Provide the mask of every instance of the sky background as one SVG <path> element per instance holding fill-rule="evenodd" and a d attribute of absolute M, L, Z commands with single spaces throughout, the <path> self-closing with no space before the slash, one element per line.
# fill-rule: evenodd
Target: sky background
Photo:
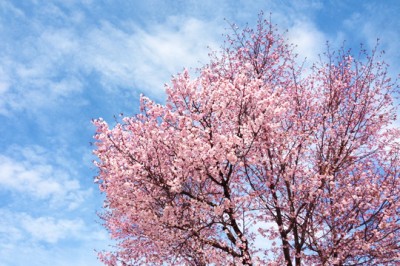
<path fill-rule="evenodd" d="M 216 49 L 223 43 L 222 33 L 229 32 L 229 25 L 224 19 L 239 26 L 254 25 L 261 9 L 267 14 L 272 11 L 272 20 L 291 42 L 297 45 L 299 56 L 313 62 L 324 49 L 327 40 L 333 48 L 339 48 L 342 44 L 357 51 L 360 43 L 371 49 L 380 37 L 380 47 L 386 51 L 384 58 L 391 66 L 390 73 L 393 77 L 400 72 L 400 1 L 300 1 L 262 1 L 174 0 L 168 1 L 54 0 L 18 1 L 0 0 L 0 266 L 67 266 L 100 265 L 95 250 L 105 249 L 111 243 L 96 213 L 101 210 L 103 198 L 93 181 L 96 171 L 92 163 L 93 158 L 91 142 L 94 130 L 90 119 L 101 117 L 112 124 L 114 115 L 138 113 L 138 96 L 142 93 L 161 103 L 165 100 L 164 84 L 185 67 L 194 68 L 207 63 L 209 48 Z"/>

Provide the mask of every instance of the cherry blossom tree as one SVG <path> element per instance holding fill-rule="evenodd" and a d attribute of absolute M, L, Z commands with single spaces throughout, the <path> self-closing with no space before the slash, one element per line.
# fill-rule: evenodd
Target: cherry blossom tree
<path fill-rule="evenodd" d="M 355 56 L 343 49 L 333 52 L 329 50 L 309 70 L 297 65 L 292 46 L 287 44 L 270 22 L 261 17 L 256 28 L 234 29 L 221 52 L 211 54 L 209 63 L 201 68 L 196 77 L 190 77 L 187 70 L 173 78 L 166 91 L 168 97 L 165 104 L 158 104 L 145 97 L 141 96 L 141 112 L 134 117 L 124 117 L 111 129 L 103 119 L 93 120 L 98 132 L 95 136 L 99 187 L 106 196 L 104 211 L 101 216 L 107 229 L 118 242 L 113 251 L 100 253 L 100 258 L 106 265 L 400 265 L 400 130 L 393 125 L 396 120 L 396 106 L 393 97 L 398 90 L 397 82 L 388 77 L 386 64 L 382 62 L 376 49 L 369 53 L 363 50 Z"/>

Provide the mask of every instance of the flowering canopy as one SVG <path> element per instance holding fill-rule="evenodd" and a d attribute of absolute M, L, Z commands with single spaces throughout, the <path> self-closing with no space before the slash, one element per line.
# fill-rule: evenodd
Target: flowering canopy
<path fill-rule="evenodd" d="M 400 158 L 399 129 L 393 128 L 396 111 L 392 97 L 398 86 L 386 76 L 386 65 L 378 60 L 375 50 L 369 56 L 362 50 L 356 59 L 347 51 L 328 52 L 307 72 L 297 66 L 291 45 L 287 45 L 268 21 L 260 19 L 256 29 L 245 28 L 242 32 L 236 31 L 220 54 L 211 55 L 210 63 L 201 68 L 197 77 L 191 78 L 187 70 L 172 79 L 171 85 L 166 87 L 167 99 L 165 105 L 156 104 L 146 97 L 141 97 L 141 113 L 133 117 L 125 117 L 111 129 L 103 119 L 94 120 L 97 130 L 95 137 L 99 186 L 106 196 L 106 206 L 102 217 L 113 238 L 119 240 L 115 251 L 101 253 L 101 259 L 108 265 L 359 265 L 398 265 L 400 261 Z"/>

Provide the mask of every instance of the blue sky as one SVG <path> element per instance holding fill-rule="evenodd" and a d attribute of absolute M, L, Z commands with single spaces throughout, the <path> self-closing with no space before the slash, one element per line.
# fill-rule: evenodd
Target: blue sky
<path fill-rule="evenodd" d="M 372 48 L 380 37 L 381 48 L 385 49 L 385 60 L 391 65 L 390 72 L 394 77 L 400 68 L 400 3 L 396 1 L 301 1 L 245 1 L 192 0 L 160 1 L 63 0 L 57 1 L 31 0 L 0 0 L 0 262 L 0 266 L 100 265 L 94 251 L 106 248 L 111 243 L 96 214 L 101 208 L 103 199 L 92 180 L 97 171 L 92 164 L 91 143 L 94 129 L 90 122 L 92 118 L 102 117 L 111 123 L 114 116 L 122 112 L 128 115 L 138 112 L 138 97 L 142 93 L 162 103 L 165 97 L 163 84 L 184 67 L 195 68 L 207 62 L 208 46 L 216 50 L 223 41 L 222 35 L 229 26 L 224 19 L 239 25 L 254 24 L 260 11 L 272 12 L 272 19 L 297 47 L 300 58 L 308 57 L 309 63 L 324 51 L 326 40 L 336 49 L 345 41 L 346 47 L 357 50 L 361 42 L 368 48 Z"/>

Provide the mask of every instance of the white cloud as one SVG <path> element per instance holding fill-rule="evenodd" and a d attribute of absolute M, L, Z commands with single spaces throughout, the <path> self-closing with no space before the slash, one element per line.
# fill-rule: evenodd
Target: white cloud
<path fill-rule="evenodd" d="M 125 30 L 120 29 L 109 23 L 104 22 L 100 28 L 92 30 L 88 35 L 83 51 L 84 55 L 82 56 L 86 68 L 94 70 L 101 74 L 103 84 L 107 87 L 114 87 L 118 86 L 131 87 L 135 86 L 140 90 L 158 94 L 164 89 L 163 84 L 169 81 L 171 76 L 181 71 L 185 67 L 194 67 L 199 66 L 199 61 L 206 61 L 209 50 L 207 46 L 216 47 L 215 42 L 219 27 L 211 22 L 207 22 L 192 18 L 170 17 L 165 24 L 153 25 L 146 30 L 140 28 L 134 24 L 128 24 Z"/>
<path fill-rule="evenodd" d="M 12 213 L 0 209 L 1 217 L 8 217 L 8 221 L 2 221 L 2 227 L 6 228 L 10 228 L 10 224 L 12 226 L 11 230 L 6 230 L 0 233 L 13 234 L 12 238 L 14 242 L 20 240 L 27 234 L 30 241 L 39 242 L 44 242 L 53 244 L 64 239 L 79 239 L 84 236 L 85 226 L 83 220 L 77 218 L 75 219 L 57 219 L 47 216 L 35 218 L 25 213 Z M 15 232 L 19 236 L 15 237 Z M 17 228 L 14 226 L 17 225 Z"/>
<path fill-rule="evenodd" d="M 18 22 L 18 26 L 12 32 L 8 28 L 0 31 L 0 38 L 6 41 L 0 44 L 0 88 L 0 114 L 9 115 L 14 111 L 26 110 L 32 113 L 43 108 L 52 108 L 61 106 L 65 98 L 78 95 L 82 92 L 83 86 L 79 73 L 74 67 L 74 56 L 79 50 L 80 44 L 75 31 L 70 25 L 75 13 L 68 16 L 58 7 L 50 3 L 43 5 L 43 9 L 33 17 L 26 17 L 23 12 L 8 1 L 3 3 L 4 12 L 8 12 L 8 21 L 0 21 L 0 24 Z M 55 27 L 46 21 L 50 17 L 65 22 L 66 27 Z M 14 32 L 21 33 L 14 36 Z"/>
<path fill-rule="evenodd" d="M 57 77 L 58 71 L 64 71 L 68 66 L 60 66 L 55 63 L 62 59 L 52 59 L 44 55 L 35 58 L 30 58 L 28 62 L 20 62 L 9 59 L 3 59 L 2 61 L 7 67 L 7 71 L 4 75 L 3 83 L 0 78 L 0 87 L 2 83 L 4 88 L 0 102 L 0 111 L 3 115 L 7 115 L 11 112 L 17 110 L 25 110 L 33 113 L 43 108 L 51 108 L 63 106 L 63 100 L 67 97 L 78 95 L 82 92 L 83 86 L 79 76 L 67 75 L 61 78 Z M 75 104 L 81 104 L 82 100 L 78 99 Z M 68 54 L 60 57 L 68 57 Z"/>
<path fill-rule="evenodd" d="M 9 89 L 10 83 L 8 75 L 7 75 L 5 70 L 4 67 L 0 66 L 0 95 L 1 95 L 7 91 Z"/>
<path fill-rule="evenodd" d="M 23 215 L 20 219 L 20 222 L 23 229 L 30 234 L 31 238 L 37 241 L 43 241 L 49 243 L 55 243 L 62 239 L 71 238 L 79 238 L 79 235 L 81 235 L 84 228 L 84 222 L 80 219 L 63 219 L 57 220 L 52 217 L 45 217 L 33 218 L 27 215 Z"/>
<path fill-rule="evenodd" d="M 21 265 L 49 266 L 54 265 L 100 265 L 93 248 L 102 249 L 108 244 L 106 232 L 98 225 L 89 225 L 79 218 L 67 219 L 69 218 L 57 218 L 50 216 L 44 216 L 34 217 L 26 213 L 20 212 L 13 212 L 0 208 L 0 266 Z M 65 243 L 61 246 L 59 242 Z"/>
<path fill-rule="evenodd" d="M 70 210 L 78 208 L 91 193 L 91 189 L 82 189 L 78 180 L 72 179 L 66 171 L 56 166 L 52 165 L 47 162 L 47 158 L 38 154 L 31 150 L 25 150 L 25 154 L 32 157 L 24 157 L 17 160 L 8 156 L 0 154 L 0 190 L 8 190 L 15 193 L 20 193 L 34 200 L 49 200 L 50 206 L 56 207 L 59 206 L 65 206 Z"/>
<path fill-rule="evenodd" d="M 2 114 L 4 115 L 8 113 L 7 107 L 5 106 L 6 102 L 2 100 L 1 99 L 4 99 L 4 96 L 10 88 L 10 81 L 8 75 L 3 67 L 0 65 L 0 115 Z"/>
<path fill-rule="evenodd" d="M 105 248 L 108 243 L 106 231 L 97 223 L 93 223 L 96 219 L 94 212 L 87 213 L 88 203 L 88 198 L 93 199 L 91 189 L 84 189 L 78 180 L 70 176 L 75 175 L 74 164 L 68 161 L 62 162 L 62 154 L 51 153 L 46 149 L 40 146 L 23 147 L 14 145 L 5 150 L 4 154 L 0 154 L 0 196 L 7 197 L 6 205 L 0 208 L 0 265 L 10 266 L 27 265 L 43 266 L 58 265 L 99 265 L 94 249 L 101 250 Z"/>
<path fill-rule="evenodd" d="M 74 99 L 73 104 L 87 104 L 84 95 L 86 89 L 84 82 L 91 73 L 96 72 L 102 85 L 101 90 L 114 93 L 119 90 L 134 91 L 134 89 L 158 96 L 163 94 L 165 83 L 170 81 L 171 76 L 181 71 L 185 67 L 195 67 L 200 66 L 199 61 L 207 62 L 208 46 L 216 48 L 216 41 L 220 36 L 222 29 L 215 21 L 205 21 L 188 17 L 169 17 L 165 23 L 149 25 L 146 29 L 126 19 L 119 27 L 105 20 L 100 25 L 92 24 L 81 30 L 75 24 L 86 19 L 82 13 L 76 12 L 72 15 L 77 22 L 69 23 L 70 17 L 56 6 L 50 4 L 46 6 L 44 14 L 53 16 L 62 22 L 64 26 L 58 27 L 50 26 L 37 19 L 30 21 L 33 31 L 20 39 L 16 45 L 0 52 L 0 114 L 7 115 L 16 110 L 20 111 L 24 110 L 33 113 L 37 110 L 53 108 L 58 108 L 63 105 L 63 99 Z"/>
<path fill-rule="evenodd" d="M 318 60 L 318 55 L 322 53 L 326 48 L 325 44 L 327 40 L 326 36 L 320 31 L 316 27 L 312 22 L 305 20 L 299 20 L 294 22 L 294 24 L 289 30 L 288 35 L 289 41 L 297 46 L 295 51 L 299 56 L 299 60 L 303 61 L 306 57 L 307 62 L 311 62 L 312 63 Z"/>

